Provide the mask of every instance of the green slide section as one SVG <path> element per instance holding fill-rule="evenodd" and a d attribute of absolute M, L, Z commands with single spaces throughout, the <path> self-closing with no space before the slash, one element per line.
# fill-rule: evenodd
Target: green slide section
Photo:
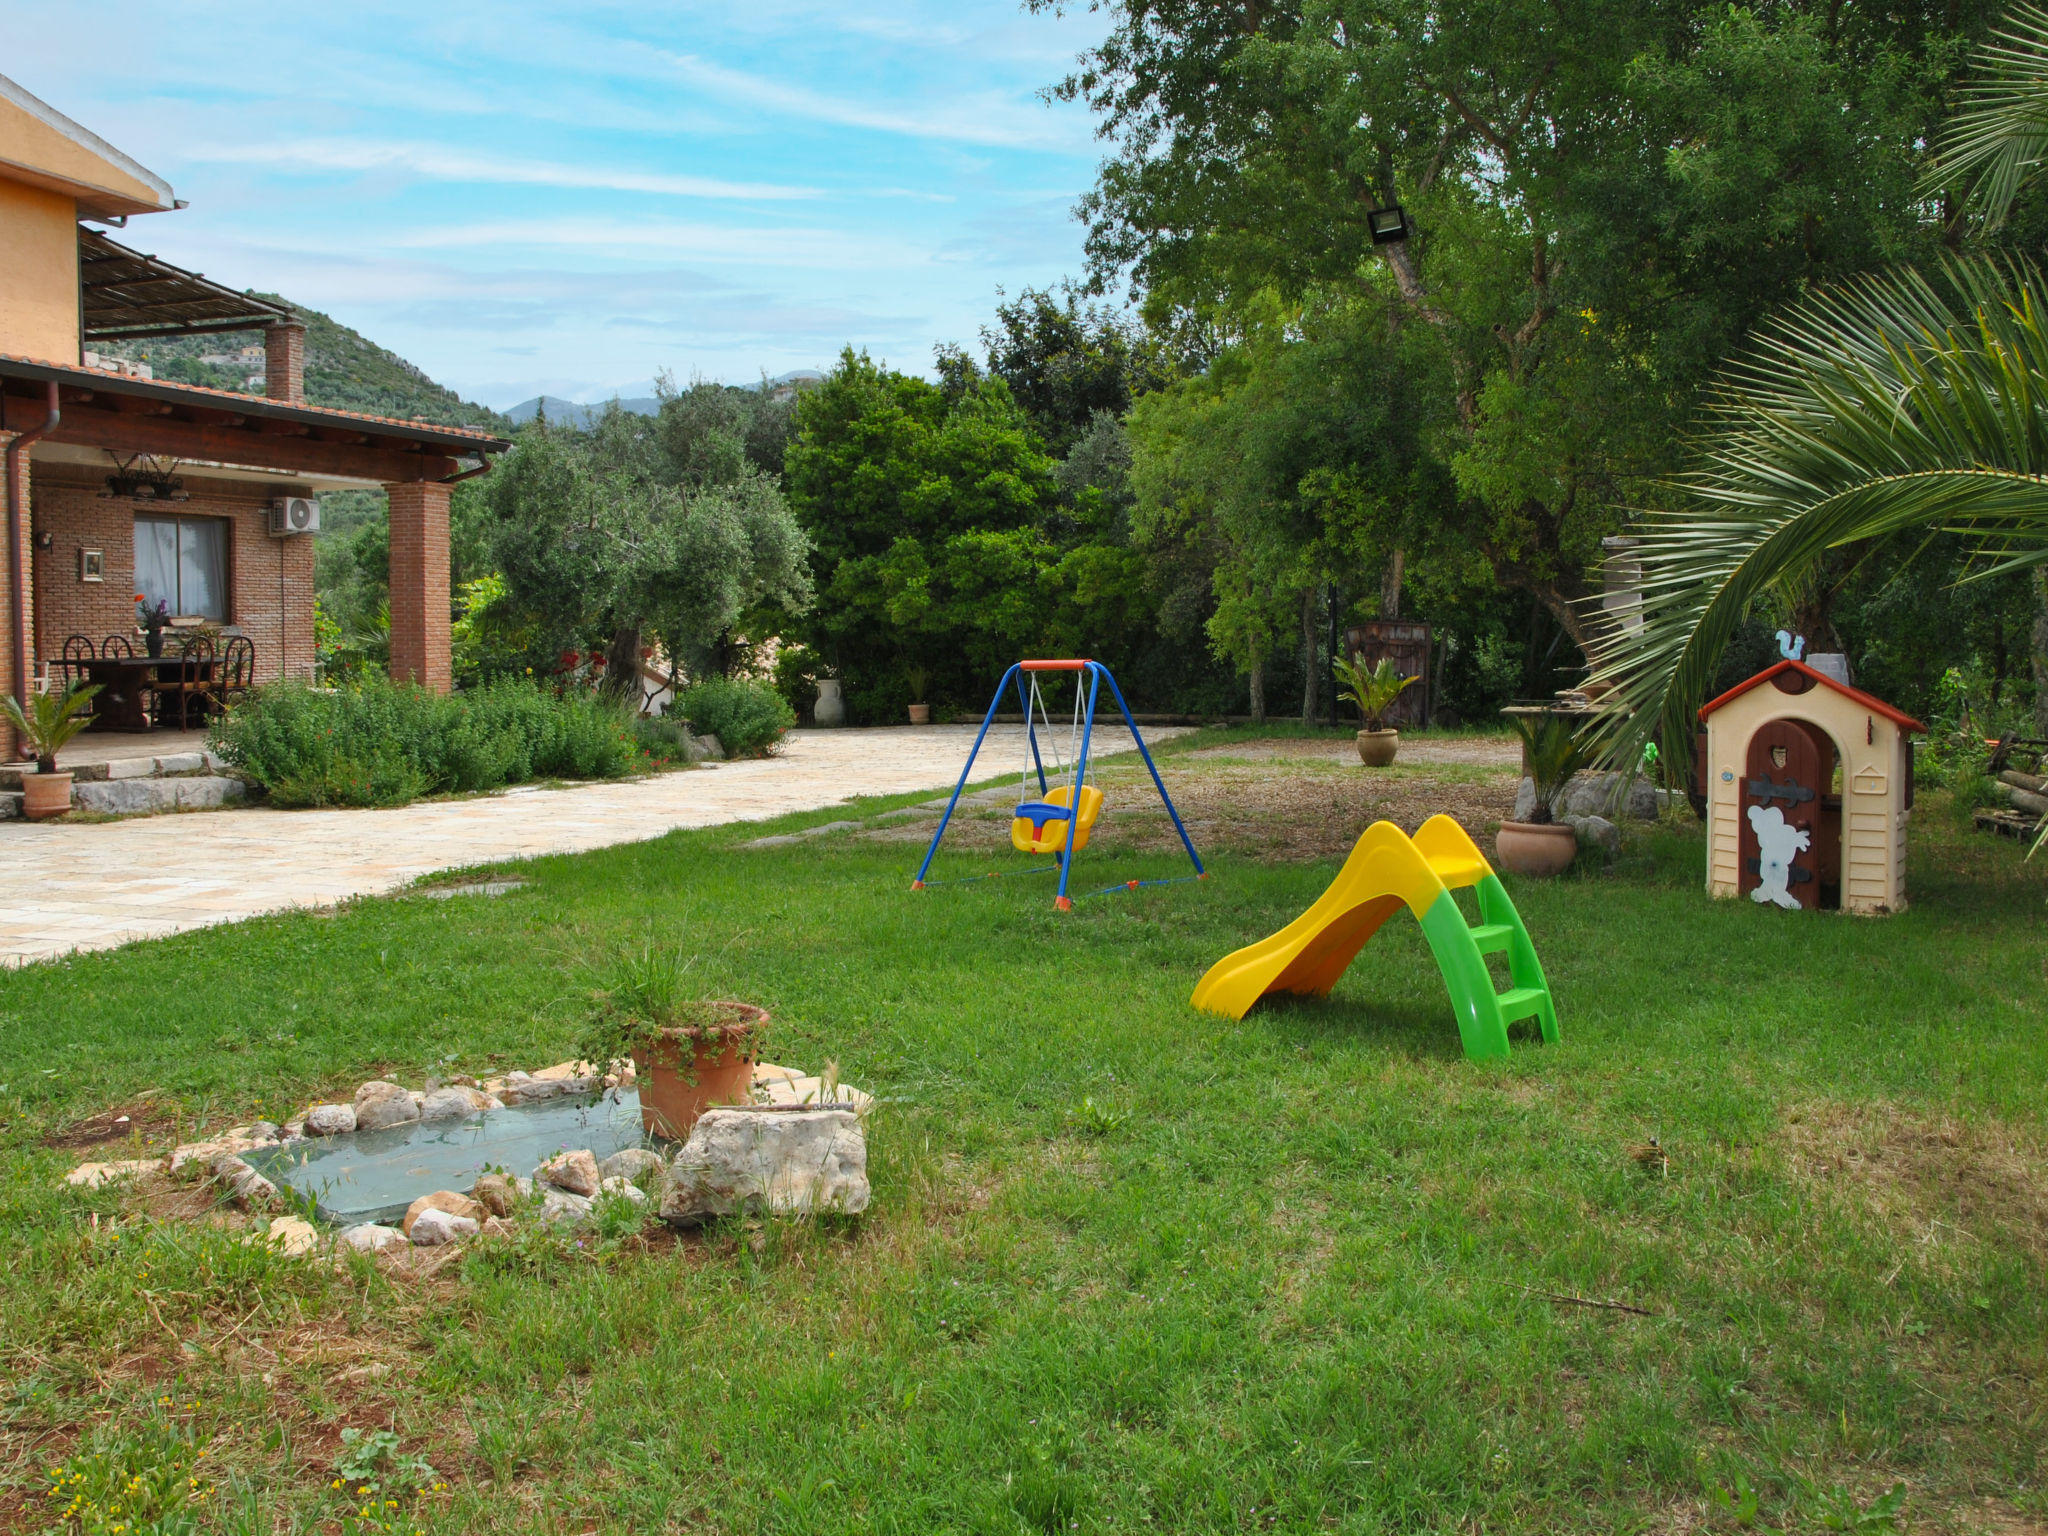
<path fill-rule="evenodd" d="M 1515 907 L 1497 876 L 1488 872 L 1474 884 L 1482 921 L 1470 925 L 1450 889 L 1444 890 L 1421 917 L 1421 927 L 1445 980 L 1466 1057 L 1475 1060 L 1506 1058 L 1510 1053 L 1506 1027 L 1521 1018 L 1535 1017 L 1545 1042 L 1554 1043 L 1560 1038 L 1556 1012 L 1539 959 Z M 1497 992 L 1486 958 L 1489 953 L 1506 953 L 1512 986 L 1506 992 Z"/>

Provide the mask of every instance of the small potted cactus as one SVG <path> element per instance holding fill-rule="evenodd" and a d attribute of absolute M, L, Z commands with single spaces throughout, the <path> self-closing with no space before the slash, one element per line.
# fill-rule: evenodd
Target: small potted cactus
<path fill-rule="evenodd" d="M 1394 761 L 1399 745 L 1399 731 L 1386 726 L 1386 717 L 1401 693 L 1420 679 L 1400 675 L 1391 659 L 1383 657 L 1372 669 L 1365 666 L 1363 654 L 1354 654 L 1350 659 L 1334 662 L 1334 671 L 1342 684 L 1337 697 L 1349 701 L 1360 710 L 1363 727 L 1355 737 L 1361 761 L 1368 767 L 1388 766 Z"/>

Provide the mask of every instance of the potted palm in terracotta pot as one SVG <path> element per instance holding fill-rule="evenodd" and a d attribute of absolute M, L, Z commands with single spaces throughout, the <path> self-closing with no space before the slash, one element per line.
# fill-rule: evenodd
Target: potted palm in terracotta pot
<path fill-rule="evenodd" d="M 582 1053 L 590 1060 L 614 1066 L 629 1058 L 634 1065 L 643 1130 L 661 1138 L 685 1138 L 706 1108 L 750 1102 L 753 1068 L 771 1016 L 764 1009 L 739 1001 L 693 999 L 686 996 L 696 957 L 657 947 L 650 942 L 612 967 L 599 993 Z"/>
<path fill-rule="evenodd" d="M 909 722 L 914 725 L 930 724 L 931 708 L 925 697 L 929 679 L 929 672 L 923 667 L 911 667 L 905 673 L 911 691 L 912 699 L 908 706 Z"/>
<path fill-rule="evenodd" d="M 1558 875 L 1571 864 L 1577 853 L 1577 833 L 1571 825 L 1554 821 L 1552 805 L 1559 792 L 1588 759 L 1574 724 L 1555 714 L 1535 716 L 1510 716 L 1511 722 L 1522 739 L 1536 801 L 1528 822 L 1502 821 L 1496 840 L 1496 854 L 1502 867 L 1519 874 L 1548 878 Z"/>
<path fill-rule="evenodd" d="M 48 819 L 70 811 L 73 774 L 57 770 L 57 754 L 92 721 L 86 707 L 98 689 L 95 685 L 72 684 L 60 695 L 48 693 L 31 694 L 26 711 L 14 698 L 0 695 L 0 708 L 20 739 L 25 753 L 37 761 L 37 773 L 23 776 L 24 812 L 29 819 Z"/>
<path fill-rule="evenodd" d="M 1364 727 L 1356 735 L 1357 748 L 1362 762 L 1369 767 L 1387 766 L 1394 761 L 1399 744 L 1399 732 L 1386 726 L 1386 716 L 1401 693 L 1420 679 L 1400 675 L 1390 658 L 1382 658 L 1375 667 L 1366 668 L 1362 654 L 1355 654 L 1348 660 L 1337 660 L 1332 666 L 1342 686 L 1337 695 L 1359 709 Z"/>

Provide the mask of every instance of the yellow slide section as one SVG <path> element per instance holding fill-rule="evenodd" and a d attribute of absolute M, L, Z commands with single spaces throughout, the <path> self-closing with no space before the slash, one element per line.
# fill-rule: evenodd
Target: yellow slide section
<path fill-rule="evenodd" d="M 1274 936 L 1225 956 L 1201 979 L 1190 1001 L 1200 1009 L 1240 1019 L 1259 999 L 1275 991 L 1325 997 L 1385 919 L 1404 905 L 1413 912 L 1441 971 L 1467 1057 L 1477 1061 L 1509 1055 L 1508 1024 L 1533 1018 L 1548 1043 L 1560 1038 L 1555 1009 L 1540 961 L 1506 890 L 1464 830 L 1447 815 L 1426 822 L 1412 840 L 1389 822 L 1374 823 L 1360 838 L 1334 881 L 1309 910 Z M 1481 921 L 1470 925 L 1451 891 L 1473 887 Z M 1512 981 L 1507 991 L 1499 990 L 1485 957 L 1503 955 Z"/>
<path fill-rule="evenodd" d="M 1266 993 L 1278 991 L 1324 997 L 1388 916 L 1406 904 L 1420 922 L 1449 888 L 1470 885 L 1492 870 L 1462 828 L 1448 816 L 1437 815 L 1411 839 L 1392 822 L 1374 822 L 1360 837 L 1335 880 L 1308 910 L 1284 929 L 1221 960 L 1201 979 L 1190 1001 L 1199 1009 L 1240 1019 Z"/>

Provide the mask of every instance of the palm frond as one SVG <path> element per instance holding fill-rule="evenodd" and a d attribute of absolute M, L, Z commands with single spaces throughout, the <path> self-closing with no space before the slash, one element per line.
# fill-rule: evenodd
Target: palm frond
<path fill-rule="evenodd" d="M 2048 160 L 2048 11 L 2022 0 L 2009 10 L 2002 25 L 1972 58 L 1974 79 L 1961 89 L 1962 102 L 1946 127 L 1924 185 L 1926 191 L 1937 192 L 1968 184 L 1965 206 L 1994 230 L 2003 222 L 2023 184 Z"/>
<path fill-rule="evenodd" d="M 1615 766 L 1635 763 L 1644 741 L 1661 727 L 1669 755 L 1682 762 L 1692 743 L 1691 717 L 1713 679 L 1724 647 L 1752 602 L 1772 583 L 1810 567 L 1830 548 L 1907 529 L 1941 529 L 1970 535 L 2011 563 L 2048 558 L 2048 286 L 2029 262 L 1982 259 L 1946 262 L 1933 276 L 1905 270 L 1824 292 L 1770 324 L 1726 375 L 1706 414 L 1696 469 L 1673 487 L 1672 506 L 1643 514 L 1636 530 L 1643 578 L 1641 619 L 1622 625 L 1593 605 L 1588 616 L 1597 626 L 1589 685 L 1610 688 L 1597 736 L 1602 758 Z"/>

